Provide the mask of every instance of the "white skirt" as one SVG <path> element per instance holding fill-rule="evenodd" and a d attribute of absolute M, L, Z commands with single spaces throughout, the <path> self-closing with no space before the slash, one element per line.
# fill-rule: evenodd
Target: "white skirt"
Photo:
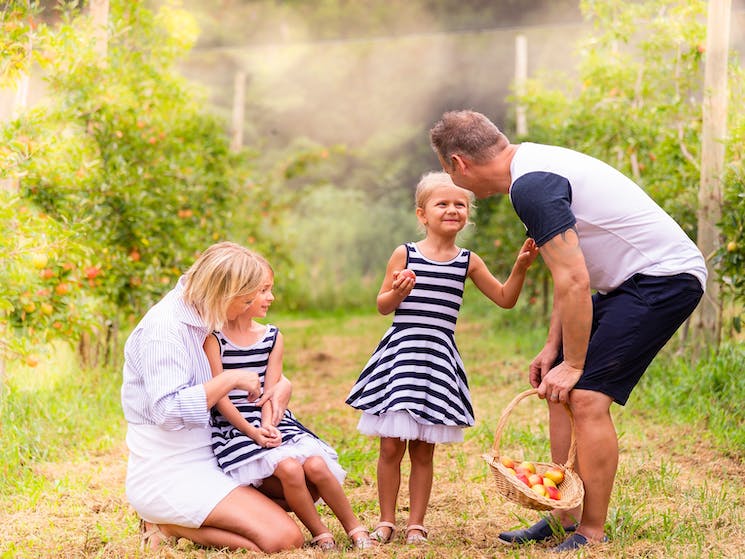
<path fill-rule="evenodd" d="M 381 437 L 398 438 L 402 440 L 419 440 L 430 443 L 447 443 L 462 442 L 464 438 L 463 428 L 458 426 L 421 424 L 415 421 L 413 417 L 406 411 L 392 411 L 375 415 L 363 412 L 357 427 L 362 434 Z"/>
<path fill-rule="evenodd" d="M 343 484 L 347 472 L 340 466 L 336 452 L 326 444 L 311 435 L 302 435 L 295 440 L 263 452 L 259 457 L 252 460 L 226 472 L 231 477 L 242 485 L 252 485 L 258 488 L 267 477 L 272 476 L 278 464 L 285 459 L 294 458 L 301 464 L 308 458 L 312 456 L 319 456 L 324 459 L 327 466 L 339 483 Z"/>
<path fill-rule="evenodd" d="M 197 529 L 221 500 L 240 484 L 221 471 L 211 449 L 211 435 L 209 427 L 190 430 L 167 431 L 153 425 L 137 425 L 129 424 L 126 439 L 130 451 L 126 481 L 126 497 L 140 517 L 149 522 L 159 524 L 170 524 Z"/>

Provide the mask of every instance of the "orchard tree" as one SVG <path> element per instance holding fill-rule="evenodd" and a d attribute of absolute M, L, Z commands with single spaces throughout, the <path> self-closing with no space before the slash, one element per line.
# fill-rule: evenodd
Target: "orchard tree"
<path fill-rule="evenodd" d="M 14 161 L 13 174 L 22 178 L 20 197 L 55 223 L 64 223 L 86 249 L 86 260 L 75 263 L 75 280 L 88 297 L 91 320 L 96 326 L 93 339 L 108 346 L 102 349 L 109 358 L 121 318 L 133 321 L 175 282 L 201 251 L 215 241 L 229 239 L 231 222 L 240 220 L 243 232 L 260 226 L 260 212 L 234 213 L 237 197 L 251 199 L 252 208 L 272 205 L 263 185 L 251 183 L 248 153 L 230 154 L 224 123 L 205 111 L 206 99 L 177 72 L 176 65 L 198 35 L 196 24 L 186 12 L 165 6 L 156 13 L 146 10 L 144 1 L 111 1 L 107 54 L 104 64 L 94 46 L 97 30 L 88 16 L 75 9 L 64 11 L 60 23 L 48 31 L 38 57 L 47 85 L 44 102 L 4 127 L 4 136 L 14 139 L 2 156 Z"/>

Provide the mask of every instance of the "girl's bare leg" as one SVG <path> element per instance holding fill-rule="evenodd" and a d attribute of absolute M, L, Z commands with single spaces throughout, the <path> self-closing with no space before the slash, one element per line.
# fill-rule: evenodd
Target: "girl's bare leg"
<path fill-rule="evenodd" d="M 353 511 L 350 503 L 342 487 L 339 482 L 334 476 L 322 458 L 318 456 L 311 456 L 303 464 L 306 479 L 310 482 L 318 489 L 320 496 L 331 509 L 339 520 L 347 533 L 361 525 Z"/>
<path fill-rule="evenodd" d="M 424 441 L 412 440 L 408 445 L 411 464 L 411 471 L 409 483 L 410 497 L 410 513 L 407 525 L 423 525 L 430 497 L 433 479 L 433 460 L 435 445 Z"/>
<path fill-rule="evenodd" d="M 377 479 L 380 510 L 380 521 L 396 523 L 396 505 L 400 484 L 400 465 L 406 449 L 406 442 L 397 438 L 381 437 L 380 442 L 380 450 L 377 471 Z M 380 531 L 384 530 L 390 532 L 390 528 L 382 527 Z"/>
<path fill-rule="evenodd" d="M 329 531 L 321 519 L 306 483 L 305 471 L 302 465 L 297 460 L 289 458 L 279 463 L 274 474 L 281 482 L 285 499 L 292 510 L 314 537 Z"/>

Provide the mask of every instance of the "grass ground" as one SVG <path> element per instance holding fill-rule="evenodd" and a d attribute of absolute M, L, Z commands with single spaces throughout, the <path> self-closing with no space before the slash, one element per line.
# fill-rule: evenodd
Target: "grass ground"
<path fill-rule="evenodd" d="M 712 440 L 700 424 L 671 423 L 634 396 L 626 408 L 613 407 L 620 440 L 621 460 L 607 525 L 610 542 L 586 551 L 585 558 L 745 558 L 745 501 L 742 449 L 728 452 Z M 460 321 L 457 338 L 471 381 L 477 424 L 468 430 L 464 444 L 438 446 L 435 457 L 435 480 L 426 523 L 431 531 L 428 547 L 408 547 L 401 540 L 373 551 L 357 552 L 345 549 L 335 556 L 459 558 L 539 558 L 551 556 L 544 545 L 510 548 L 497 543 L 498 532 L 535 521 L 539 514 L 502 500 L 480 455 L 491 448 L 497 419 L 513 397 L 526 388 L 525 366 L 542 342 L 541 332 L 506 322 L 495 323 L 484 317 L 465 315 Z M 140 552 L 136 517 L 123 494 L 126 465 L 125 426 L 119 415 L 91 406 L 92 413 L 103 414 L 92 422 L 113 418 L 98 443 L 88 440 L 76 449 L 74 428 L 67 436 L 72 442 L 65 451 L 42 456 L 22 468 L 30 474 L 15 491 L 0 494 L 0 558 L 133 558 L 149 556 L 169 558 L 234 558 L 250 554 L 198 548 L 185 540 L 154 553 Z M 272 317 L 286 335 L 286 369 L 294 384 L 292 408 L 296 415 L 339 450 L 341 462 L 349 472 L 345 489 L 363 522 L 372 528 L 378 518 L 375 482 L 376 441 L 358 434 L 355 427 L 359 414 L 343 403 L 349 387 L 390 321 L 388 317 L 362 315 L 305 319 Z M 503 452 L 539 461 L 549 461 L 544 405 L 530 397 L 515 408 L 501 442 Z M 408 498 L 406 461 L 397 517 L 400 528 L 406 523 Z M 340 526 L 328 510 L 321 509 L 338 541 L 347 543 Z M 276 555 L 280 559 L 321 556 L 317 551 L 308 548 Z M 117 399 L 116 390 L 103 390 L 102 400 Z M 89 426 L 81 423 L 77 428 L 82 439 Z M 654 366 L 648 375 L 660 373 Z"/>

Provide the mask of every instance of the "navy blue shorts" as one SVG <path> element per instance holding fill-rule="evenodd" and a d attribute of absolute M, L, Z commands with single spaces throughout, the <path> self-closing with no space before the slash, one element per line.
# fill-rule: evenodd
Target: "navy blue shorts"
<path fill-rule="evenodd" d="M 584 371 L 574 388 L 597 391 L 612 397 L 617 404 L 624 405 L 632 391 L 651 362 L 680 326 L 692 314 L 703 294 L 701 284 L 694 276 L 685 273 L 672 276 L 659 277 L 637 274 L 628 279 L 616 289 L 606 294 L 593 294 L 593 322 Z"/>

